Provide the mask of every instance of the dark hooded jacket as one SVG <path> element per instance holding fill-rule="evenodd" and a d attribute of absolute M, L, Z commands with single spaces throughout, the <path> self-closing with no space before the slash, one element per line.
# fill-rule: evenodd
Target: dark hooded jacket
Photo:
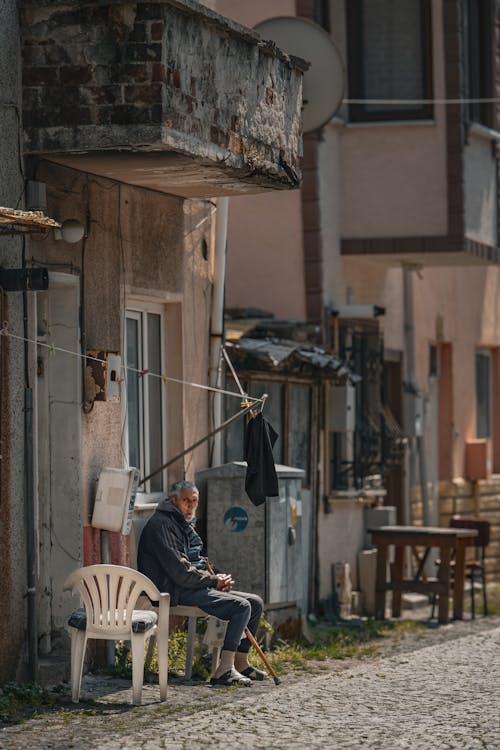
<path fill-rule="evenodd" d="M 153 581 L 160 591 L 171 593 L 171 606 L 177 606 L 181 589 L 194 590 L 217 587 L 217 577 L 206 570 L 201 554 L 202 542 L 192 523 L 185 520 L 181 512 L 167 500 L 160 502 L 157 509 L 145 525 L 140 538 L 138 550 L 138 569 Z"/>

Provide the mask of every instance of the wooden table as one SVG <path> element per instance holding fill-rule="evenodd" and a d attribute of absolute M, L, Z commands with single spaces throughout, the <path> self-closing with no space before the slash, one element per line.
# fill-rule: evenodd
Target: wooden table
<path fill-rule="evenodd" d="M 438 619 L 440 623 L 448 622 L 448 605 L 451 587 L 451 563 L 453 558 L 453 619 L 463 619 L 463 599 L 465 576 L 465 561 L 466 547 L 474 543 L 478 531 L 470 529 L 408 526 L 384 526 L 379 528 L 368 530 L 372 537 L 372 543 L 377 549 L 376 591 L 375 598 L 375 616 L 379 619 L 385 619 L 385 596 L 387 591 L 393 591 L 392 606 L 392 617 L 400 617 L 402 592 L 414 592 L 439 596 Z M 404 568 L 404 551 L 407 546 L 412 548 L 421 547 L 425 549 L 419 560 L 418 568 L 413 578 L 403 578 Z M 429 552 L 434 546 L 439 549 L 440 564 L 437 578 L 430 578 L 426 580 L 423 576 Z M 392 544 L 395 548 L 395 558 L 391 568 L 390 580 L 387 582 L 387 565 L 389 549 Z"/>

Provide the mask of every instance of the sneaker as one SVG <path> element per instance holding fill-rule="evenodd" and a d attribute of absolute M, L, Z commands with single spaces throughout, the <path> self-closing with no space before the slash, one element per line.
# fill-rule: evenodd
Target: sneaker
<path fill-rule="evenodd" d="M 251 686 L 252 682 L 250 678 L 243 675 L 234 668 L 224 673 L 219 677 L 212 677 L 209 683 L 213 686 L 223 687 L 230 686 L 243 686 L 247 687 Z"/>
<path fill-rule="evenodd" d="M 254 681 L 262 681 L 268 676 L 267 673 L 251 665 L 240 672 L 241 674 L 250 679 Z"/>

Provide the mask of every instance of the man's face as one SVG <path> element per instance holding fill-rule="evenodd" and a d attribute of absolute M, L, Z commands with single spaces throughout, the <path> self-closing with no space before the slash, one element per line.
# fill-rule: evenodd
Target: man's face
<path fill-rule="evenodd" d="M 195 489 L 182 488 L 177 496 L 177 497 L 171 499 L 172 504 L 179 509 L 186 521 L 190 521 L 195 517 L 199 499 L 199 492 Z"/>

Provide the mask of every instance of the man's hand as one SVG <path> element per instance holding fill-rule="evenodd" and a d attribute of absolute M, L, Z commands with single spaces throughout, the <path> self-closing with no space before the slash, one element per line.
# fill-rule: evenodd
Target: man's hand
<path fill-rule="evenodd" d="M 231 591 L 234 584 L 231 574 L 217 574 L 217 582 L 216 589 L 220 591 L 227 592 Z"/>

